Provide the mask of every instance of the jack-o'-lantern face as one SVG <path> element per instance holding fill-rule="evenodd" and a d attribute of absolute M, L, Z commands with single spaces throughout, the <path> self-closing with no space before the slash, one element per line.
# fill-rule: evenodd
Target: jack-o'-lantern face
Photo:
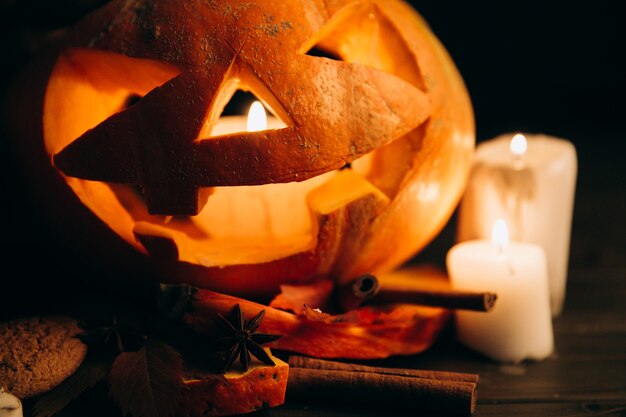
<path fill-rule="evenodd" d="M 44 140 L 54 164 L 81 201 L 127 242 L 169 266 L 172 278 L 231 293 L 262 294 L 274 291 L 280 283 L 328 274 L 340 279 L 395 266 L 428 242 L 448 218 L 465 183 L 473 144 L 472 112 L 463 84 L 448 56 L 417 15 L 399 0 L 338 1 L 293 0 L 217 1 L 120 0 L 112 2 L 75 26 L 72 41 L 58 59 L 47 88 L 44 111 Z M 215 133 L 223 109 L 237 89 L 253 92 L 283 123 L 282 128 L 251 132 Z M 327 51 L 338 59 L 312 55 L 315 47 Z M 350 162 L 350 169 L 336 171 Z M 141 98 L 130 106 L 131 97 Z"/>

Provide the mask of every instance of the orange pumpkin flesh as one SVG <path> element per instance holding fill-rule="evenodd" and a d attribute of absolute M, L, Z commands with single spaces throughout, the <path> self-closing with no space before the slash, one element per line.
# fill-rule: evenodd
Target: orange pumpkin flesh
<path fill-rule="evenodd" d="M 185 387 L 175 415 L 194 417 L 201 417 L 231 415 L 250 413 L 265 408 L 278 406 L 284 404 L 289 371 L 289 365 L 268 353 L 277 366 L 268 366 L 254 360 L 247 371 L 231 371 L 221 376 L 213 374 L 195 371 L 185 379 Z"/>
<path fill-rule="evenodd" d="M 132 8 L 124 1 L 114 1 L 75 27 L 50 76 L 44 103 L 44 143 L 57 168 L 80 201 L 123 240 L 161 264 L 165 280 L 184 282 L 230 294 L 252 297 L 275 294 L 282 282 L 305 282 L 321 274 L 345 281 L 359 274 L 393 269 L 430 241 L 448 219 L 466 182 L 474 141 L 473 115 L 465 87 L 450 58 L 419 16 L 408 5 L 396 0 L 354 2 L 349 0 L 320 2 L 304 0 L 227 2 L 140 2 Z M 209 137 L 210 133 L 229 97 L 237 88 L 251 90 L 288 126 L 283 129 Z M 338 54 L 345 62 L 305 55 L 314 44 Z M 144 98 L 124 111 L 129 95 Z M 333 171 L 352 160 L 352 170 Z M 135 190 L 136 185 L 145 190 L 145 199 Z"/>

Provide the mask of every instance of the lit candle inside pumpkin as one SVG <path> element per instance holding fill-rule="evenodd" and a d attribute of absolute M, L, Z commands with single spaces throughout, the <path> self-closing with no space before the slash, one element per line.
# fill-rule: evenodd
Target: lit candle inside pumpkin
<path fill-rule="evenodd" d="M 517 135 L 503 135 L 495 139 L 481 143 L 477 146 L 474 165 L 460 209 L 458 235 L 459 241 L 488 238 L 494 221 L 499 218 L 505 219 L 510 228 L 510 235 L 513 240 L 537 244 L 543 247 L 547 255 L 552 315 L 557 316 L 562 310 L 564 301 L 569 253 L 570 234 L 577 168 L 576 152 L 572 144 L 566 140 L 540 135 Z"/>
<path fill-rule="evenodd" d="M 523 159 L 527 151 L 527 140 L 525 136 L 521 134 L 515 134 L 511 140 L 510 145 L 510 151 L 514 158 L 515 163 L 517 164 L 516 168 L 522 168 L 524 163 Z"/>
<path fill-rule="evenodd" d="M 258 131 L 267 130 L 267 118 L 264 107 L 259 101 L 254 101 L 251 106 L 248 113 L 247 124 L 247 131 L 251 132 Z"/>
<path fill-rule="evenodd" d="M 211 136 L 218 136 L 248 131 L 249 132 L 261 131 L 269 129 L 279 129 L 287 126 L 279 119 L 272 116 L 268 116 L 261 102 L 256 101 L 251 104 L 247 117 L 243 115 L 229 116 L 222 116 L 218 121 L 211 131 Z"/>
<path fill-rule="evenodd" d="M 492 226 L 492 240 L 477 240 L 464 242 L 454 246 L 447 255 L 447 266 L 453 288 L 457 290 L 474 291 L 491 291 L 497 293 L 498 301 L 492 311 L 488 313 L 464 311 L 457 311 L 456 316 L 457 333 L 459 340 L 468 346 L 498 361 L 516 363 L 525 359 L 540 360 L 550 355 L 553 350 L 553 338 L 548 289 L 546 259 L 543 249 L 538 245 L 515 242 L 509 242 L 508 230 L 505 221 L 500 219 Z"/>

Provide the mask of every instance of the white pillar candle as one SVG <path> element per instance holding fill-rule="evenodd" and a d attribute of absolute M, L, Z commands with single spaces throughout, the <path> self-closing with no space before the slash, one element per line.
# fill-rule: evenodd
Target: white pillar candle
<path fill-rule="evenodd" d="M 543 249 L 539 245 L 515 242 L 508 243 L 506 224 L 501 220 L 494 225 L 493 241 L 483 240 L 468 241 L 455 245 L 447 254 L 447 266 L 453 288 L 457 290 L 496 292 L 498 299 L 493 309 L 490 313 L 463 311 L 456 311 L 457 335 L 460 341 L 469 347 L 501 362 L 518 363 L 525 359 L 540 360 L 549 356 L 553 350 L 553 335 L 549 301 L 546 259 Z"/>
<path fill-rule="evenodd" d="M 577 160 L 574 146 L 568 141 L 542 135 L 527 135 L 527 145 L 520 135 L 512 141 L 513 135 L 508 134 L 477 145 L 474 167 L 460 209 L 458 227 L 458 241 L 488 238 L 491 227 L 496 219 L 504 218 L 509 226 L 512 240 L 537 244 L 543 247 L 547 256 L 552 317 L 561 314 L 564 302 L 575 186 L 577 171 Z"/>
<path fill-rule="evenodd" d="M 21 401 L 16 397 L 0 388 L 0 417 L 23 417 L 23 411 Z"/>

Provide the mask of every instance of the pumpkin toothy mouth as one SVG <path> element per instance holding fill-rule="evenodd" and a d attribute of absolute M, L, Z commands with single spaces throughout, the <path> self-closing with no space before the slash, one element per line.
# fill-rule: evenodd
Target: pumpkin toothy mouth
<path fill-rule="evenodd" d="M 205 266 L 221 266 L 261 263 L 316 249 L 321 219 L 333 210 L 364 198 L 373 198 L 379 208 L 389 204 L 412 165 L 411 153 L 421 146 L 422 124 L 429 116 L 429 102 L 419 68 L 395 27 L 372 5 L 355 4 L 339 12 L 299 50 L 302 71 L 313 64 L 318 68 L 319 78 L 285 81 L 293 86 L 268 85 L 272 70 L 251 69 L 252 55 L 243 48 L 236 52 L 237 73 L 225 82 L 212 80 L 213 75 L 193 66 L 186 68 L 158 60 L 133 58 L 113 52 L 91 49 L 69 49 L 59 59 L 48 86 L 44 114 L 44 133 L 47 149 L 77 196 L 105 223 L 138 249 L 152 251 L 144 236 L 161 237 L 175 242 L 178 260 Z M 255 93 L 286 123 L 284 129 L 208 138 L 231 92 L 241 86 L 232 80 L 238 80 Z M 174 132 L 193 140 L 193 151 L 172 163 L 167 157 L 167 142 L 150 145 L 168 117 L 177 120 Z M 121 122 L 129 94 L 149 98 L 170 88 L 172 95 L 149 104 L 152 114 L 132 123 Z M 315 46 L 334 52 L 347 62 L 307 56 L 306 52 Z M 196 113 L 178 109 L 175 97 L 185 105 L 191 100 L 213 100 L 213 105 L 192 106 Z M 335 136 L 328 150 L 311 140 L 319 129 L 323 137 Z M 206 86 L 220 85 L 219 91 L 204 97 L 191 89 L 202 89 Z M 181 172 L 181 161 L 200 167 L 193 172 Z M 133 189 L 136 183 L 146 190 L 147 204 Z M 337 172 L 347 162 L 353 163 L 350 172 Z M 299 93 L 311 96 L 306 100 L 288 98 Z M 155 159 L 161 159 L 165 165 L 152 165 Z M 223 73 L 233 70 L 233 59 Z"/>

